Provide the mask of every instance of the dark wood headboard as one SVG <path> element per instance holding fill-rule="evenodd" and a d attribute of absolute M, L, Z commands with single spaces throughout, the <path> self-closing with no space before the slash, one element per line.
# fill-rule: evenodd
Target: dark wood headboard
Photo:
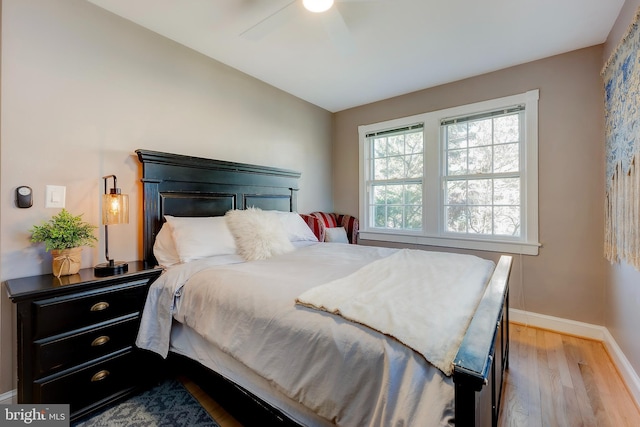
<path fill-rule="evenodd" d="M 283 169 L 194 157 L 139 149 L 135 150 L 142 165 L 143 201 L 143 240 L 144 260 L 152 265 L 157 264 L 153 252 L 154 240 L 164 221 L 164 215 L 181 216 L 220 216 L 232 209 L 244 209 L 248 207 L 256 207 L 266 210 L 296 211 L 299 172 Z"/>

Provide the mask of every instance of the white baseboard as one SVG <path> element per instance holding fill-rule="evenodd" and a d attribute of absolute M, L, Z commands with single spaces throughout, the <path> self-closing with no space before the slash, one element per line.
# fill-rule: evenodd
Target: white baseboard
<path fill-rule="evenodd" d="M 613 361 L 634 398 L 638 406 L 640 406 L 640 378 L 609 331 L 605 327 L 605 335 L 604 344 L 609 354 Z"/>
<path fill-rule="evenodd" d="M 600 341 L 605 341 L 605 336 L 606 328 L 602 326 L 566 319 L 546 315 L 510 308 L 509 311 L 510 321 L 550 330 L 570 335 L 578 336 Z"/>
<path fill-rule="evenodd" d="M 9 391 L 2 394 L 0 394 L 0 404 L 9 404 L 13 402 L 14 402 L 14 398 L 17 394 L 17 390 L 14 389 Z"/>
<path fill-rule="evenodd" d="M 582 322 L 529 312 L 511 308 L 509 310 L 509 320 L 515 322 L 562 333 L 602 341 L 606 349 L 633 397 L 637 405 L 640 406 L 640 378 L 624 354 L 611 334 L 606 327 Z"/>

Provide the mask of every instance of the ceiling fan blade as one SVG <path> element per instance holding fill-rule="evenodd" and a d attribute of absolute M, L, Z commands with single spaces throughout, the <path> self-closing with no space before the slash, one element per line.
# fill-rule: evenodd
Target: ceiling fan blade
<path fill-rule="evenodd" d="M 326 31 L 330 39 L 342 55 L 347 56 L 355 52 L 355 44 L 352 35 L 341 14 L 336 7 L 333 7 L 322 14 L 322 21 Z"/>
<path fill-rule="evenodd" d="M 240 37 L 243 37 L 255 41 L 259 40 L 264 37 L 289 20 L 293 18 L 298 9 L 293 7 L 298 0 L 293 0 L 258 22 L 249 28 L 240 33 Z"/>

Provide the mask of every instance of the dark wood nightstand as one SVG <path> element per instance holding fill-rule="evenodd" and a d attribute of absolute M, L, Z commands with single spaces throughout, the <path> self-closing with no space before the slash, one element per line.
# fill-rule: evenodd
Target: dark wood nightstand
<path fill-rule="evenodd" d="M 81 269 L 78 274 L 57 278 L 51 274 L 6 280 L 5 284 L 9 298 L 17 305 L 18 351 L 18 403 L 69 403 L 72 421 L 129 394 L 147 384 L 154 374 L 145 362 L 146 354 L 134 345 L 149 285 L 161 275 L 161 269 L 146 268 L 144 262 L 130 262 L 127 273 L 105 277 L 95 277 L 93 268 Z"/>

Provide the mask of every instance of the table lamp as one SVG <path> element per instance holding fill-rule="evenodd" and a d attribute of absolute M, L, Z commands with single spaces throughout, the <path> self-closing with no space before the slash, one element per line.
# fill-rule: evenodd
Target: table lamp
<path fill-rule="evenodd" d="M 129 220 L 129 214 L 128 195 L 122 194 L 120 188 L 117 188 L 117 179 L 115 175 L 103 176 L 104 184 L 104 193 L 102 197 L 102 220 L 105 230 L 105 253 L 106 263 L 99 264 L 94 267 L 94 272 L 96 276 L 109 276 L 123 273 L 128 271 L 128 264 L 125 262 L 115 261 L 109 257 L 108 242 L 108 225 L 128 224 Z M 113 187 L 108 190 L 107 185 L 108 178 L 113 178 Z"/>

